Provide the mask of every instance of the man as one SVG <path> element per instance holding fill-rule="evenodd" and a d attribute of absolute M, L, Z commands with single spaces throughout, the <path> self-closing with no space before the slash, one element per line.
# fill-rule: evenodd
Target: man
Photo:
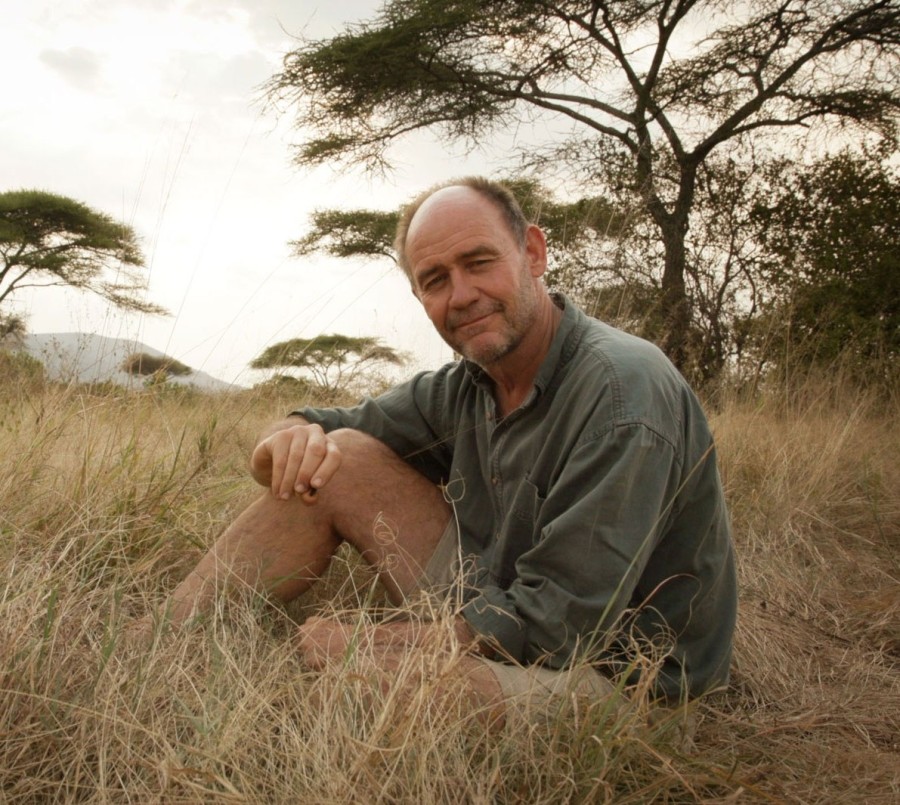
<path fill-rule="evenodd" d="M 659 697 L 675 701 L 720 687 L 727 681 L 736 606 L 735 577 L 728 521 L 711 436 L 697 400 L 678 373 L 655 346 L 586 317 L 567 299 L 551 297 L 541 279 L 547 265 L 546 240 L 504 187 L 472 177 L 429 191 L 408 207 L 398 229 L 396 250 L 414 293 L 441 336 L 464 360 L 418 376 L 376 399 L 367 399 L 353 409 L 299 410 L 263 434 L 251 457 L 251 475 L 269 490 L 237 519 L 172 596 L 167 612 L 178 623 L 207 608 L 224 581 L 239 579 L 286 601 L 300 594 L 322 573 L 339 544 L 348 540 L 378 572 L 391 599 L 399 604 L 421 593 L 455 595 L 454 637 L 468 650 L 460 666 L 477 702 L 496 707 L 537 688 L 550 698 L 563 689 L 559 671 L 578 658 L 592 662 L 573 684 L 591 696 L 611 693 L 608 675 L 621 672 L 634 682 L 643 656 L 664 656 L 653 686 Z M 374 625 L 361 637 L 386 664 L 434 638 L 434 626 L 412 619 Z M 352 628 L 335 619 L 312 618 L 300 627 L 299 650 L 316 668 L 347 650 Z"/>

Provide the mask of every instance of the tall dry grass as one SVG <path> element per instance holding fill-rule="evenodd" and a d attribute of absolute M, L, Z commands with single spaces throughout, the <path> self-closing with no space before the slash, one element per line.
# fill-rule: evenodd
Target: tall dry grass
<path fill-rule="evenodd" d="M 7 371 L 0 387 L 0 752 L 0 802 L 80 801 L 97 802 L 692 802 L 696 801 L 889 802 L 900 796 L 900 728 L 898 546 L 900 531 L 900 465 L 896 412 L 835 378 L 755 399 L 725 401 L 713 419 L 734 522 L 742 593 L 732 691 L 693 706 L 699 726 L 692 751 L 680 741 L 677 718 L 648 728 L 646 701 L 626 716 L 568 701 L 552 719 L 492 735 L 453 693 L 436 699 L 434 681 L 454 674 L 454 653 L 441 650 L 400 668 L 388 689 L 368 671 L 363 650 L 319 675 L 301 665 L 290 641 L 293 623 L 323 606 L 362 620 L 373 615 L 372 578 L 349 553 L 341 554 L 321 588 L 288 610 L 273 609 L 248 594 L 222 603 L 207 622 L 139 649 L 122 642 L 123 627 L 158 604 L 230 519 L 256 494 L 244 468 L 259 427 L 291 406 L 288 401 L 246 394 L 210 398 L 158 388 L 144 395 L 45 385 Z"/>

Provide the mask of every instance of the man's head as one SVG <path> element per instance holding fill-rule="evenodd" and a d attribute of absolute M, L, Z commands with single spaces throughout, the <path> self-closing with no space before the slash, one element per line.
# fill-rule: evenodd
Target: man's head
<path fill-rule="evenodd" d="M 442 183 L 423 192 L 403 209 L 398 223 L 394 244 L 394 249 L 400 266 L 412 281 L 406 250 L 406 241 L 410 223 L 424 202 L 437 192 L 445 188 L 457 186 L 470 188 L 474 190 L 494 205 L 500 213 L 514 238 L 521 248 L 524 244 L 526 231 L 530 223 L 525 216 L 517 200 L 510 190 L 503 184 L 478 176 L 468 176 Z"/>
<path fill-rule="evenodd" d="M 523 345 L 538 318 L 542 302 L 552 306 L 540 279 L 546 267 L 546 247 L 543 233 L 535 226 L 527 223 L 512 195 L 503 187 L 477 178 L 448 183 L 419 197 L 403 217 L 398 232 L 397 249 L 414 291 L 441 337 L 457 351 L 486 368 L 495 365 Z"/>

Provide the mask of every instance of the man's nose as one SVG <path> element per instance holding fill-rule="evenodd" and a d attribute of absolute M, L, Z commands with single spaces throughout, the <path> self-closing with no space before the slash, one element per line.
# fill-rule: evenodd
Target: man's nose
<path fill-rule="evenodd" d="M 477 300 L 478 296 L 478 291 L 465 272 L 458 272 L 451 276 L 451 290 L 450 305 L 454 308 L 461 309 L 467 307 Z"/>

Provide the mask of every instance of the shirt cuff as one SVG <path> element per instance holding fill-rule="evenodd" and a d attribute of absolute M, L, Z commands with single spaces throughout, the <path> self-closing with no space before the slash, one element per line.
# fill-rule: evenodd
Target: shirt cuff
<path fill-rule="evenodd" d="M 525 625 L 512 608 L 504 591 L 498 588 L 482 589 L 478 595 L 463 606 L 461 613 L 476 634 L 507 657 L 518 662 L 524 662 L 525 632 Z"/>

